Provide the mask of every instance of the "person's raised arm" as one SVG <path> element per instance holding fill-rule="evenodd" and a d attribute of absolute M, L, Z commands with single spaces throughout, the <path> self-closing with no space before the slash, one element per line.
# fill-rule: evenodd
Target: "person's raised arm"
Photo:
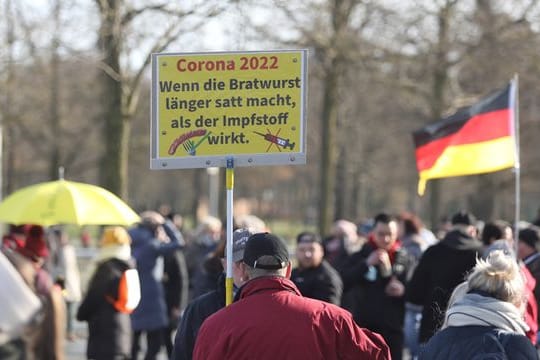
<path fill-rule="evenodd" d="M 180 248 L 184 245 L 184 241 L 181 234 L 170 220 L 166 220 L 164 224 L 162 225 L 164 230 L 170 241 L 168 242 L 160 242 L 158 249 L 158 251 L 161 255 L 170 253 Z"/>

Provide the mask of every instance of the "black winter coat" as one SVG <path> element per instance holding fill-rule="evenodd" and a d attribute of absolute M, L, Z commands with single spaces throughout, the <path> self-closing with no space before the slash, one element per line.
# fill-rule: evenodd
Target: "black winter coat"
<path fill-rule="evenodd" d="M 169 320 L 169 326 L 172 331 L 178 327 L 178 319 L 172 318 L 172 310 L 175 309 L 183 310 L 187 305 L 188 301 L 189 283 L 189 277 L 185 258 L 183 252 L 178 250 L 170 254 L 163 255 L 164 263 L 164 274 L 162 279 Z"/>
<path fill-rule="evenodd" d="M 118 295 L 119 282 L 123 273 L 127 270 L 134 267 L 126 262 L 115 258 L 112 258 L 99 264 L 92 278 L 87 292 L 78 309 L 77 316 L 77 320 L 82 321 L 87 321 L 89 328 L 89 335 L 87 349 L 87 355 L 88 359 L 103 360 L 113 359 L 117 356 L 130 356 L 131 352 L 132 338 L 132 333 L 130 315 L 126 313 L 119 313 L 110 302 L 106 300 L 106 295 L 116 299 Z"/>
<path fill-rule="evenodd" d="M 225 306 L 225 275 L 221 274 L 217 283 L 217 289 L 202 295 L 193 300 L 187 307 L 183 314 L 176 334 L 173 352 L 171 356 L 171 360 L 191 360 L 197 335 L 201 326 L 205 319 Z"/>
<path fill-rule="evenodd" d="M 352 312 L 355 320 L 360 326 L 377 331 L 383 331 L 383 329 L 400 332 L 402 331 L 404 318 L 404 297 L 393 297 L 386 295 L 385 289 L 391 277 L 384 278 L 378 273 L 373 281 L 367 279 L 366 276 L 369 270 L 366 260 L 375 249 L 370 243 L 366 243 L 359 252 L 352 254 L 347 261 L 340 273 L 342 277 L 345 291 L 351 289 L 355 294 L 355 304 L 344 304 L 348 310 Z M 396 251 L 395 259 L 393 265 L 393 275 L 405 285 L 408 269 L 411 263 L 410 259 L 405 250 L 402 248 Z"/>
<path fill-rule="evenodd" d="M 304 269 L 297 268 L 292 271 L 291 278 L 303 296 L 328 302 L 339 306 L 341 303 L 341 299 L 343 288 L 343 284 L 339 273 L 326 261 L 324 259 L 320 266 L 314 268 Z"/>
<path fill-rule="evenodd" d="M 468 360 L 481 359 L 530 360 L 539 359 L 536 350 L 528 338 L 525 336 L 500 330 L 493 327 L 481 326 L 461 326 L 457 327 L 448 327 L 433 336 L 421 351 L 418 359 L 433 360 Z"/>
<path fill-rule="evenodd" d="M 428 248 L 421 257 L 407 288 L 406 301 L 423 306 L 422 317 L 419 333 L 419 342 L 424 343 L 431 337 L 442 324 L 450 295 L 456 286 L 464 281 L 466 274 L 476 265 L 476 259 L 482 248 L 481 242 L 458 230 L 453 230 L 447 234 L 441 242 Z"/>
<path fill-rule="evenodd" d="M 376 248 L 369 242 L 364 245 L 360 251 L 351 255 L 347 260 L 340 273 L 344 284 L 344 290 L 350 292 L 342 305 L 353 314 L 354 319 L 360 326 L 379 333 L 383 336 L 390 349 L 393 359 L 400 359 L 403 345 L 403 331 L 405 308 L 404 296 L 394 297 L 386 294 L 386 288 L 393 276 L 404 285 L 412 262 L 405 249 L 401 248 L 395 252 L 392 264 L 392 276 L 382 277 L 377 267 L 370 268 L 365 261 Z"/>

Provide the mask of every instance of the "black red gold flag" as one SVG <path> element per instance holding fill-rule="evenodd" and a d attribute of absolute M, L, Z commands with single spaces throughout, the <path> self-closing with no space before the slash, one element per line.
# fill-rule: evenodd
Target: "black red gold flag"
<path fill-rule="evenodd" d="M 416 148 L 416 161 L 419 175 L 418 194 L 423 195 L 428 179 L 487 173 L 497 171 L 514 166 L 516 159 L 516 148 L 514 132 L 514 118 L 515 86 L 512 82 L 505 87 L 483 98 L 472 106 L 461 108 L 455 113 L 426 126 L 414 132 L 413 136 Z"/>

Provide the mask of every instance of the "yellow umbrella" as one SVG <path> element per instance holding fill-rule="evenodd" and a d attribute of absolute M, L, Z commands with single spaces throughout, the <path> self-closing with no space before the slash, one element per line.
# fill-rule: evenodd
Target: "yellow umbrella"
<path fill-rule="evenodd" d="M 0 204 L 0 221 L 15 224 L 35 224 L 45 226 L 60 224 L 93 225 L 130 225 L 140 221 L 140 217 L 123 201 L 114 194 L 103 188 L 93 185 L 60 179 L 55 181 L 41 183 L 20 189 L 4 199 Z"/>

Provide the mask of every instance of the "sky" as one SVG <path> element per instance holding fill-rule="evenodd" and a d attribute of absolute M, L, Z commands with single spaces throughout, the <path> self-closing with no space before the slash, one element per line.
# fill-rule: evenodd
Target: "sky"
<path fill-rule="evenodd" d="M 191 52 L 214 51 L 247 50 L 257 50 L 257 44 L 250 42 L 242 25 L 242 19 L 235 7 L 216 18 L 209 19 L 196 33 L 185 32 L 176 44 L 172 43 L 166 52 Z M 97 40 L 97 31 L 100 25 L 94 0 L 63 0 L 61 22 L 64 30 L 61 34 L 61 42 L 65 45 L 61 51 L 68 54 L 78 53 L 82 56 L 89 52 L 94 52 Z M 31 38 L 37 49 L 47 50 L 50 46 L 53 32 L 52 5 L 55 0 L 0 0 L 0 14 L 4 13 L 8 1 L 23 15 L 15 19 L 19 21 L 24 20 L 31 32 Z M 132 36 L 131 43 L 136 44 L 131 51 L 129 62 L 131 68 L 137 68 L 143 61 L 151 42 L 145 42 Z M 146 33 L 159 34 L 160 19 L 153 23 L 146 21 L 142 27 L 150 29 Z M 249 13 L 252 20 L 263 21 L 266 15 L 258 10 Z M 4 44 L 6 30 L 0 22 L 0 41 Z M 20 26 L 16 26 L 17 32 L 16 36 L 20 38 L 25 37 Z M 148 0 L 132 0 L 131 2 L 148 3 Z M 25 57 L 24 50 L 18 50 L 20 57 Z M 24 44 L 20 42 L 18 49 L 24 49 Z"/>

